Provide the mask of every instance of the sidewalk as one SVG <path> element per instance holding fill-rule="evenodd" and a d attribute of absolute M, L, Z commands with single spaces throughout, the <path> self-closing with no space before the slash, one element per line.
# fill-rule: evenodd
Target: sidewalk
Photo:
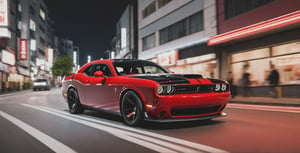
<path fill-rule="evenodd" d="M 248 104 L 265 105 L 269 105 L 286 106 L 295 106 L 300 107 L 300 98 L 278 98 L 264 97 L 244 97 L 238 96 L 234 98 L 231 98 L 229 102 L 230 103 L 235 103 Z"/>

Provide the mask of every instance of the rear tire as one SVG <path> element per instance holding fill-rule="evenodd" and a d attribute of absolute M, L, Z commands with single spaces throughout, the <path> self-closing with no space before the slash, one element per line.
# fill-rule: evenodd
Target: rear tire
<path fill-rule="evenodd" d="M 77 91 L 73 88 L 69 89 L 67 96 L 67 99 L 69 108 L 69 112 L 72 114 L 80 114 L 84 112 L 84 109 L 80 103 L 80 102 Z"/>
<path fill-rule="evenodd" d="M 136 126 L 140 125 L 143 120 L 144 120 L 143 109 L 142 101 L 136 93 L 132 91 L 127 91 L 129 92 L 126 92 L 121 101 L 121 107 L 120 105 L 121 111 L 121 115 L 123 119 L 126 124 L 132 126 Z"/>

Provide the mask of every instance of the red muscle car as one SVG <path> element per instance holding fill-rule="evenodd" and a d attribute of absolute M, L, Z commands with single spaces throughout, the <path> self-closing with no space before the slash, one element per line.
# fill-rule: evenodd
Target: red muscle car
<path fill-rule="evenodd" d="M 225 81 L 214 79 L 209 79 L 205 78 L 201 75 L 187 74 L 174 74 L 162 67 L 152 62 L 143 60 L 127 60 L 115 59 L 113 60 L 98 60 L 89 63 L 80 68 L 77 73 L 65 77 L 62 84 L 62 93 L 64 98 L 68 104 L 70 113 L 83 113 L 85 109 L 94 109 L 114 111 L 120 114 L 126 124 L 133 126 L 140 124 L 144 120 L 160 122 L 199 120 L 206 120 L 227 115 L 222 112 L 228 102 L 230 97 L 229 84 Z"/>

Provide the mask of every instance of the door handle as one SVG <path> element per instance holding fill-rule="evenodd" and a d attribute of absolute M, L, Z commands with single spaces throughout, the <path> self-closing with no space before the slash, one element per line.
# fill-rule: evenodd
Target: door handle
<path fill-rule="evenodd" d="M 89 80 L 86 81 L 89 82 Z"/>

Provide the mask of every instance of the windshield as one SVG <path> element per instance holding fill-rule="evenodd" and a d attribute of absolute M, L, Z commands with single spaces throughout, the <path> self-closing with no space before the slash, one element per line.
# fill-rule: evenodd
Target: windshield
<path fill-rule="evenodd" d="M 128 61 L 124 60 L 126 61 L 117 61 L 113 62 L 114 67 L 117 74 L 120 75 L 138 74 L 156 74 L 165 73 L 169 73 L 167 70 L 152 62 L 146 61 Z"/>

